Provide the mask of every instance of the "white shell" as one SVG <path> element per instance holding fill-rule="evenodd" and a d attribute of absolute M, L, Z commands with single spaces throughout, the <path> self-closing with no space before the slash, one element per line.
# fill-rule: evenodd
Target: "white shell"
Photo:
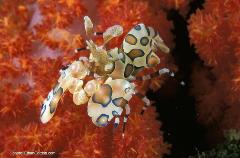
<path fill-rule="evenodd" d="M 88 81 L 84 87 L 84 90 L 88 96 L 92 96 L 99 88 L 100 87 L 100 83 L 98 81 L 94 80 L 89 80 L 91 81 Z"/>
<path fill-rule="evenodd" d="M 116 25 L 109 27 L 103 34 L 104 44 L 105 44 L 111 40 L 113 38 L 119 36 L 123 33 L 123 29 L 122 26 L 118 25 Z"/>
<path fill-rule="evenodd" d="M 117 79 L 113 80 L 109 77 L 108 81 L 107 79 L 105 83 L 105 84 L 109 84 L 111 87 L 113 92 L 112 97 L 113 98 L 122 97 L 128 101 L 130 100 L 134 92 L 134 88 L 132 84 L 128 81 L 124 79 Z"/>
<path fill-rule="evenodd" d="M 40 119 L 42 123 L 46 123 L 52 118 L 55 113 L 58 103 L 61 97 L 64 92 L 60 86 L 58 84 L 55 88 L 50 91 L 47 97 L 44 101 L 42 105 L 41 110 Z M 56 92 L 60 92 L 61 93 L 56 93 Z M 50 107 L 51 102 L 52 104 Z"/>
<path fill-rule="evenodd" d="M 87 35 L 89 36 L 93 34 L 93 24 L 91 20 L 88 16 L 84 16 L 84 24 L 85 30 Z"/>
<path fill-rule="evenodd" d="M 100 104 L 93 101 L 93 96 L 89 99 L 88 106 L 88 114 L 92 119 L 93 123 L 98 126 L 100 125 L 96 122 L 99 117 L 103 115 L 109 116 L 108 117 L 108 123 L 114 117 L 113 113 L 120 115 L 122 114 L 123 108 L 118 106 L 114 105 L 113 100 L 121 97 L 128 101 L 130 100 L 134 92 L 134 85 L 133 85 L 129 82 L 128 81 L 123 79 L 119 79 L 113 80 L 109 77 L 104 84 L 106 84 L 110 86 L 112 90 L 112 93 L 110 94 L 111 99 L 109 103 L 103 107 L 104 106 Z"/>
<path fill-rule="evenodd" d="M 82 89 L 83 83 L 83 81 L 79 79 L 73 78 L 71 86 L 70 85 L 68 89 L 71 94 L 72 94 L 81 89 Z"/>
<path fill-rule="evenodd" d="M 69 69 L 70 69 L 69 71 L 71 72 L 71 76 L 75 77 L 76 78 L 82 79 L 86 77 L 88 75 L 89 71 L 89 69 L 84 65 L 82 61 L 75 61 L 70 65 Z"/>
<path fill-rule="evenodd" d="M 73 100 L 74 104 L 79 105 L 81 105 L 87 103 L 89 99 L 87 96 L 87 95 L 83 89 L 82 89 L 78 91 L 73 94 Z"/>
<path fill-rule="evenodd" d="M 53 97 L 53 90 L 48 94 L 48 98 L 50 99 L 45 99 L 42 106 L 40 119 L 42 123 L 46 123 L 52 118 L 54 114 L 51 114 L 50 111 L 50 107 L 49 105 Z"/>
<path fill-rule="evenodd" d="M 150 41 L 150 36 L 148 36 L 148 34 L 145 28 L 146 28 L 144 24 L 137 24 L 143 28 L 139 31 L 134 28 L 129 31 L 128 34 L 130 34 L 136 37 L 137 41 L 138 42 L 134 45 L 132 45 L 126 42 L 126 39 L 124 39 L 123 44 L 123 49 L 126 54 L 128 54 L 131 50 L 136 49 L 140 49 L 145 53 L 144 56 L 136 58 L 135 59 L 133 62 L 134 65 L 138 67 L 144 66 L 145 67 L 149 67 L 146 64 L 146 59 L 147 55 L 151 52 Z M 149 41 L 147 45 L 145 46 L 141 45 L 140 40 L 142 37 L 146 37 L 149 38 Z"/>
<path fill-rule="evenodd" d="M 72 83 L 72 82 L 74 78 L 69 75 L 70 76 L 66 76 L 65 78 L 59 80 L 59 83 L 61 87 L 62 87 L 64 91 L 69 88 Z"/>

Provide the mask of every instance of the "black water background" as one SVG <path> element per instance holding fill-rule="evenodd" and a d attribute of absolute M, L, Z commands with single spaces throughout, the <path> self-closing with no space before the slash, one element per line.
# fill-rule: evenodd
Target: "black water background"
<path fill-rule="evenodd" d="M 196 155 L 198 152 L 206 150 L 208 148 L 205 137 L 206 131 L 202 125 L 198 123 L 197 119 L 196 102 L 193 96 L 190 95 L 191 82 L 192 64 L 196 62 L 202 62 L 197 55 L 195 51 L 194 46 L 190 44 L 189 33 L 187 27 L 187 22 L 190 16 L 195 13 L 197 9 L 202 9 L 203 7 L 204 0 L 194 0 L 190 5 L 190 11 L 185 18 L 181 16 L 177 10 L 168 11 L 168 19 L 172 21 L 174 25 L 174 30 L 171 30 L 175 36 L 175 41 L 176 45 L 172 53 L 179 70 L 176 75 L 176 79 L 169 79 L 158 92 L 149 92 L 148 97 L 152 100 L 156 101 L 157 109 L 159 115 L 158 119 L 162 122 L 161 132 L 162 130 L 164 133 L 164 138 L 166 142 L 172 144 L 171 153 L 170 155 L 165 156 L 165 158 L 180 158 L 187 157 L 190 155 Z M 186 84 L 183 88 L 179 83 L 182 79 Z"/>

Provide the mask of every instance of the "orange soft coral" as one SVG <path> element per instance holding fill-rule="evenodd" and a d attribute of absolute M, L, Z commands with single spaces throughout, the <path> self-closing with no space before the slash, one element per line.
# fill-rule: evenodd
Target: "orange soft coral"
<path fill-rule="evenodd" d="M 159 157 L 169 152 L 169 145 L 164 142 L 163 136 L 160 131 L 160 122 L 156 120 L 156 113 L 154 108 L 150 108 L 142 117 L 139 113 L 143 105 L 142 101 L 136 97 L 132 99 L 131 104 L 133 111 L 130 116 L 127 126 L 125 138 L 121 137 L 121 126 L 113 132 L 113 127 L 99 128 L 95 126 L 87 115 L 87 108 L 85 104 L 77 108 L 72 101 L 72 96 L 66 93 L 59 103 L 59 107 L 54 118 L 46 125 L 40 124 L 39 116 L 41 103 L 56 82 L 59 76 L 58 72 L 61 67 L 68 64 L 78 57 L 71 52 L 74 48 L 83 46 L 82 26 L 77 30 L 76 26 L 82 25 L 82 17 L 86 12 L 85 7 L 81 1 L 65 0 L 55 0 L 50 2 L 45 0 L 38 0 L 20 1 L 14 0 L 14 3 L 9 1 L 1 2 L 0 11 L 1 18 L 0 21 L 0 34 L 2 38 L 0 40 L 0 88 L 1 92 L 0 111 L 0 117 L 2 121 L 0 128 L 4 129 L 0 134 L 0 138 L 5 143 L 0 143 L 0 151 L 2 157 L 9 157 L 12 151 L 52 151 L 56 152 L 57 156 L 66 157 L 72 157 L 78 155 L 89 157 L 105 157 L 106 155 L 118 157 L 122 152 L 129 156 L 150 157 Z M 152 10 L 150 4 L 146 1 L 99 1 L 96 11 L 99 16 L 98 25 L 97 29 L 101 31 L 114 24 L 122 24 L 126 32 L 138 23 L 143 22 L 159 31 L 164 40 L 173 49 L 173 38 L 171 32 L 172 25 L 166 18 L 166 14 L 160 10 Z M 168 67 L 173 67 L 170 57 L 163 55 L 161 66 Z M 119 46 L 123 38 L 118 38 L 111 44 Z M 88 52 L 82 52 L 79 56 L 85 56 Z M 146 92 L 147 88 L 142 88 L 141 91 Z M 159 79 L 153 82 L 158 84 Z M 114 145 L 113 149 L 109 144 Z"/>
<path fill-rule="evenodd" d="M 222 2 L 215 0 L 207 0 L 204 6 L 205 10 L 198 10 L 196 14 L 192 16 L 189 22 L 190 23 L 189 28 L 191 41 L 195 46 L 198 54 L 203 61 L 205 66 L 209 66 L 212 68 L 204 72 L 195 69 L 196 73 L 193 74 L 193 84 L 194 94 L 197 98 L 199 102 L 198 108 L 199 110 L 199 117 L 202 122 L 209 126 L 213 124 L 218 125 L 215 132 L 220 131 L 230 128 L 235 128 L 240 129 L 239 122 L 240 117 L 237 115 L 240 111 L 239 104 L 239 97 L 240 93 L 239 88 L 239 79 L 240 75 L 239 70 L 239 34 L 240 36 L 239 28 L 240 0 L 230 0 Z M 207 76 L 204 74 L 212 74 L 206 79 L 200 81 L 198 76 Z M 199 83 L 203 84 L 208 86 L 199 86 Z M 199 93 L 200 91 L 204 93 Z"/>
<path fill-rule="evenodd" d="M 124 35 L 135 25 L 139 23 L 143 23 L 148 26 L 150 26 L 157 30 L 162 38 L 170 48 L 173 48 L 173 37 L 171 33 L 172 25 L 173 24 L 166 19 L 166 15 L 163 11 L 155 9 L 152 8 L 150 2 L 141 0 L 139 1 L 134 0 L 132 1 L 123 0 L 113 1 L 109 0 L 105 1 L 98 0 L 98 10 L 100 18 L 99 20 L 100 26 L 99 24 L 98 30 L 104 30 L 108 27 L 115 24 L 119 24 L 123 26 L 124 30 Z M 121 44 L 123 38 L 119 38 L 117 42 L 117 45 Z"/>
<path fill-rule="evenodd" d="M 82 128 L 83 125 L 79 124 L 80 119 L 83 117 L 75 112 L 69 113 L 71 112 L 64 112 L 63 114 L 62 112 L 62 117 L 58 117 L 58 116 L 50 123 L 46 125 L 41 125 L 38 123 L 30 123 L 26 125 L 22 128 L 17 127 L 19 126 L 14 126 L 15 130 L 15 132 L 14 133 L 10 133 L 4 137 L 4 148 L 3 155 L 7 157 L 13 151 L 54 151 L 56 155 L 60 152 L 65 144 L 64 142 L 68 141 L 73 138 L 77 136 L 75 135 L 81 134 L 75 132 L 78 128 Z"/>
<path fill-rule="evenodd" d="M 156 7 L 159 7 L 163 9 L 164 10 L 168 10 L 166 11 L 173 9 L 178 10 L 182 16 L 186 16 L 187 12 L 188 14 L 189 9 L 189 5 L 192 0 L 151 0 L 152 4 Z"/>
<path fill-rule="evenodd" d="M 1 116 L 9 115 L 12 116 L 16 117 L 16 115 L 19 115 L 24 113 L 24 109 L 28 107 L 24 106 L 26 107 L 21 107 L 27 104 L 25 103 L 27 102 L 29 93 L 28 93 L 30 89 L 29 85 L 23 84 L 12 86 L 14 85 L 8 84 L 4 84 L 6 85 L 2 86 L 0 92 L 3 94 L 0 94 L 2 97 L 0 103 L 0 112 Z M 19 106 L 16 106 L 16 104 L 19 104 Z"/>
<path fill-rule="evenodd" d="M 141 100 L 135 97 L 131 100 L 130 105 L 136 105 L 132 107 L 132 111 L 128 121 L 127 126 L 126 132 L 124 138 L 122 136 L 122 124 L 116 129 L 110 125 L 104 128 L 97 128 L 90 124 L 89 125 L 85 124 L 85 127 L 83 131 L 79 131 L 79 135 L 77 139 L 73 139 L 66 148 L 61 154 L 61 157 L 95 157 L 99 158 L 110 157 L 118 158 L 131 157 L 146 157 L 146 156 L 155 158 L 161 157 L 165 154 L 169 152 L 170 145 L 163 142 L 162 132 L 159 132 L 160 124 L 156 119 L 156 113 L 153 107 L 148 109 L 144 116 L 139 115 L 141 108 L 143 104 Z M 90 123 L 89 121 L 86 122 Z"/>
<path fill-rule="evenodd" d="M 42 21 L 35 26 L 34 26 L 37 32 L 36 33 L 38 39 L 48 46 L 54 49 L 60 49 L 63 51 L 72 51 L 77 47 L 81 47 L 82 45 L 83 40 L 81 36 L 79 35 L 80 31 L 80 28 L 76 33 L 69 31 L 69 29 L 74 22 L 82 21 L 82 18 L 85 12 L 85 9 L 81 1 L 63 0 L 58 0 L 49 2 L 49 1 L 44 0 L 40 0 L 37 4 L 40 10 L 41 15 L 38 16 L 43 16 Z"/>
<path fill-rule="evenodd" d="M 85 11 L 81 1 L 67 0 L 55 0 L 50 2 L 46 0 L 40 0 L 36 3 L 38 4 L 41 11 L 41 13 L 44 17 L 43 24 L 44 22 L 48 22 L 50 23 L 45 23 L 45 25 L 54 27 L 63 28 L 70 25 L 73 21 L 75 19 L 80 19 Z"/>
<path fill-rule="evenodd" d="M 32 40 L 32 34 L 27 29 L 32 14 L 28 6 L 29 4 L 24 1 L 19 1 L 16 0 L 12 1 L 3 1 L 0 7 L 0 12 L 1 16 L 0 21 L 0 34 L 1 38 L 0 41 L 0 45 L 1 53 L 6 53 L 6 52 L 11 56 L 17 56 L 17 55 L 29 53 L 30 48 Z"/>
<path fill-rule="evenodd" d="M 139 115 L 139 113 L 143 104 L 141 100 L 136 97 L 135 97 L 130 101 L 130 105 L 134 105 L 136 106 L 132 106 L 132 114 L 129 119 L 128 126 L 127 124 L 128 127 L 126 131 L 125 137 L 123 140 L 122 137 L 121 132 L 117 133 L 114 137 L 114 152 L 113 156 L 114 158 L 121 157 L 140 157 L 142 158 L 147 156 L 148 157 L 156 158 L 161 157 L 165 154 L 162 153 L 169 153 L 169 151 L 170 145 L 163 142 L 162 133 L 157 129 L 160 129 L 161 124 L 156 120 L 157 115 L 155 109 L 156 108 L 151 107 L 147 109 L 147 111 L 144 115 L 144 116 Z M 122 129 L 117 129 L 120 130 Z"/>

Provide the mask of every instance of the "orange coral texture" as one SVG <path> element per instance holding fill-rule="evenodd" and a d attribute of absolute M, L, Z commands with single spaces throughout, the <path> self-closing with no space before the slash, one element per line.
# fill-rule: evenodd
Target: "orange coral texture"
<path fill-rule="evenodd" d="M 169 10 L 173 9 L 179 11 L 179 12 L 182 16 L 186 16 L 187 12 L 188 13 L 190 3 L 194 0 L 151 0 L 152 4 L 156 7 L 160 7 L 164 10 Z"/>
<path fill-rule="evenodd" d="M 203 10 L 197 10 L 196 14 L 191 16 L 189 23 L 190 23 L 189 28 L 191 41 L 195 46 L 198 54 L 203 61 L 206 68 L 202 68 L 198 66 L 194 67 L 194 72 L 192 77 L 193 81 L 193 94 L 196 96 L 198 103 L 199 120 L 210 128 L 215 133 L 218 131 L 222 132 L 227 129 L 232 128 L 240 129 L 240 102 L 239 98 L 240 94 L 240 67 L 239 63 L 240 53 L 240 21 L 239 17 L 240 13 L 240 0 L 226 0 L 222 1 L 216 0 L 209 0 L 205 2 Z"/>
<path fill-rule="evenodd" d="M 172 24 L 166 19 L 166 15 L 163 11 L 154 9 L 148 1 L 140 0 L 113 0 L 84 1 L 70 0 L 54 0 L 50 1 L 44 0 L 13 0 L 9 1 L 5 0 L 0 2 L 0 92 L 0 117 L 1 121 L 0 128 L 0 149 L 1 157 L 8 158 L 13 151 L 54 151 L 58 157 L 94 157 L 98 158 L 109 157 L 153 157 L 160 157 L 169 152 L 169 145 L 164 142 L 162 133 L 160 131 L 161 123 L 156 120 L 157 115 L 154 107 L 149 108 L 143 116 L 139 115 L 143 103 L 139 98 L 133 97 L 130 105 L 132 109 L 127 126 L 125 138 L 121 138 L 121 124 L 119 128 L 113 131 L 113 127 L 110 125 L 105 128 L 99 128 L 94 126 L 87 115 L 86 109 L 86 105 L 79 106 L 75 106 L 72 101 L 72 96 L 66 93 L 59 104 L 59 107 L 53 119 L 47 124 L 41 124 L 39 119 L 40 107 L 41 103 L 44 99 L 59 77 L 58 72 L 62 66 L 68 64 L 79 57 L 73 53 L 73 49 L 84 45 L 84 33 L 82 21 L 84 15 L 89 14 L 96 21 L 97 29 L 101 31 L 114 24 L 121 24 L 124 28 L 125 33 L 129 30 L 136 24 L 142 22 L 153 27 L 158 30 L 165 41 L 172 49 L 173 45 L 173 39 L 171 34 Z M 169 63 L 170 59 L 166 56 L 162 56 L 162 61 L 161 66 L 172 67 Z M 122 37 L 112 42 L 112 45 L 120 45 Z M 155 81 L 151 84 L 160 84 L 163 80 Z M 143 94 L 147 89 L 142 87 Z"/>

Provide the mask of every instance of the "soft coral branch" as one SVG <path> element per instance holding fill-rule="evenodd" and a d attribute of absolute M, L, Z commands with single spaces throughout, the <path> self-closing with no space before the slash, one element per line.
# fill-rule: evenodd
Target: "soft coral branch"
<path fill-rule="evenodd" d="M 240 93 L 239 88 L 239 53 L 239 37 L 240 33 L 239 28 L 240 0 L 225 0 L 227 1 L 208 0 L 204 5 L 205 10 L 198 10 L 195 15 L 192 15 L 189 22 L 190 23 L 189 28 L 191 41 L 195 45 L 197 53 L 204 62 L 204 65 L 211 67 L 204 72 L 203 71 L 199 71 L 195 68 L 193 75 L 193 86 L 194 94 L 199 101 L 198 108 L 200 120 L 209 127 L 214 124 L 217 125 L 214 132 L 221 132 L 226 129 L 233 128 L 239 129 L 239 115 L 236 114 L 240 112 L 239 103 L 240 105 L 239 97 Z M 199 79 L 207 74 L 211 74 L 212 77 L 203 79 Z M 199 91 L 205 92 L 200 95 Z M 203 84 L 206 86 L 198 86 Z"/>

